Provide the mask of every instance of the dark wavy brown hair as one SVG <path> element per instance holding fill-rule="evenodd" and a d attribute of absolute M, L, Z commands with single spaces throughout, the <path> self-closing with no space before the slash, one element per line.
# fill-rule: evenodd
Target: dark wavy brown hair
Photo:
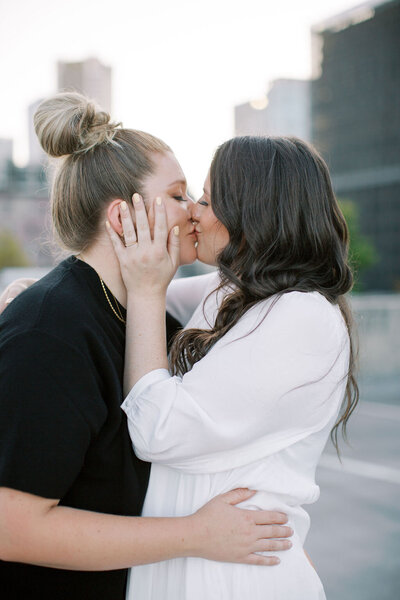
<path fill-rule="evenodd" d="M 187 329 L 178 333 L 171 348 L 170 359 L 174 374 L 183 375 L 213 347 L 239 320 L 247 311 L 260 301 L 274 297 L 270 311 L 283 294 L 294 291 L 321 293 L 330 303 L 339 305 L 348 330 L 350 341 L 350 358 L 346 394 L 337 420 L 331 432 L 332 440 L 338 452 L 338 431 L 340 424 L 345 440 L 347 422 L 357 403 L 359 395 L 355 374 L 356 354 L 351 310 L 344 295 L 352 289 L 353 277 L 348 261 L 348 229 L 335 197 L 327 166 L 314 148 L 297 138 L 244 136 L 234 138 L 219 146 L 210 167 L 212 211 L 229 232 L 229 244 L 218 254 L 217 263 L 221 279 L 219 289 L 228 287 L 231 291 L 226 295 L 219 309 L 213 326 L 208 329 Z"/>

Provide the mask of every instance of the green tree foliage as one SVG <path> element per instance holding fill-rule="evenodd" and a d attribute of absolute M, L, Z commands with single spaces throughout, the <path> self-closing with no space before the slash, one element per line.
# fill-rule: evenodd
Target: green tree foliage
<path fill-rule="evenodd" d="M 29 266 L 29 262 L 19 242 L 12 233 L 6 230 L 2 230 L 0 233 L 0 269 L 7 267 L 18 267 Z"/>
<path fill-rule="evenodd" d="M 362 272 L 376 263 L 379 257 L 374 246 L 362 233 L 360 229 L 358 208 L 354 202 L 346 199 L 341 199 L 339 204 L 348 226 L 350 235 L 350 248 L 349 253 L 350 263 L 353 269 L 355 277 L 355 281 L 354 290 L 359 292 L 362 286 L 360 282 L 360 276 Z"/>

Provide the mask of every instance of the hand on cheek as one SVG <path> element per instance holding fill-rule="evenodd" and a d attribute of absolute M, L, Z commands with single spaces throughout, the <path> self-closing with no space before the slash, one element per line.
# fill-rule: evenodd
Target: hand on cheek
<path fill-rule="evenodd" d="M 150 231 L 151 236 L 153 239 L 154 235 L 155 213 L 155 207 L 154 209 L 155 199 L 153 199 L 149 202 L 145 202 L 145 206 L 147 214 Z"/>

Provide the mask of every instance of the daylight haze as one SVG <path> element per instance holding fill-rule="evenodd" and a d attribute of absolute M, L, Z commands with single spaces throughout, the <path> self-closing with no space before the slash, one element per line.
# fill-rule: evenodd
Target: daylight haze
<path fill-rule="evenodd" d="M 0 0 L 0 74 L 1 88 L 0 137 L 14 138 L 14 159 L 22 166 L 27 160 L 28 104 L 56 91 L 56 61 L 79 61 L 94 56 L 113 69 L 113 116 L 129 127 L 144 129 L 165 139 L 175 151 L 187 175 L 191 189 L 197 194 L 200 190 L 213 152 L 218 144 L 233 135 L 233 106 L 263 96 L 270 80 L 283 77 L 307 78 L 311 76 L 311 25 L 358 4 L 350 0 L 303 1 L 283 0 L 276 2 L 261 0 L 205 0 L 198 2 L 191 0 L 149 0 L 145 2 L 122 0 L 76 0 L 60 1 Z"/>

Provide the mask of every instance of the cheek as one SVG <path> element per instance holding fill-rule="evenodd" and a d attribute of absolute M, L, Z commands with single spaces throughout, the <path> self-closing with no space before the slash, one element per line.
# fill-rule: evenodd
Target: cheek
<path fill-rule="evenodd" d="M 188 211 L 183 207 L 178 204 L 174 201 L 167 201 L 165 204 L 167 215 L 167 219 L 168 229 L 170 230 L 173 226 L 178 225 L 182 226 L 184 224 L 188 221 Z"/>
<path fill-rule="evenodd" d="M 220 249 L 222 249 L 226 247 L 229 242 L 229 234 L 225 226 L 221 225 L 220 225 L 218 229 L 218 234 L 217 232 L 218 240 L 218 245 Z"/>
<path fill-rule="evenodd" d="M 201 226 L 203 234 L 207 236 L 212 236 L 213 239 L 218 234 L 219 224 L 216 218 L 213 213 L 209 212 L 209 213 L 205 215 L 201 222 Z"/>

